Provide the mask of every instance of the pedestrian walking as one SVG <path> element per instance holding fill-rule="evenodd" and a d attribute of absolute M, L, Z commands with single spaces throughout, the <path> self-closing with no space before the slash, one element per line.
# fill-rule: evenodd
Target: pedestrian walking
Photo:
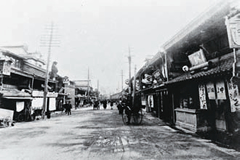
<path fill-rule="evenodd" d="M 132 111 L 132 98 L 130 94 L 127 96 L 127 99 L 125 99 L 125 114 L 127 114 L 127 118 L 128 118 L 127 124 L 130 124 Z"/>
<path fill-rule="evenodd" d="M 123 105 L 121 101 L 121 100 L 117 103 L 117 107 L 119 111 L 119 114 L 122 114 L 123 112 Z"/>
<path fill-rule="evenodd" d="M 106 109 L 107 107 L 107 100 L 104 100 L 103 103 L 103 108 Z"/>
<path fill-rule="evenodd" d="M 70 101 L 69 100 L 66 106 L 66 110 L 68 115 L 71 115 L 71 112 L 72 106 Z"/>
<path fill-rule="evenodd" d="M 113 109 L 113 101 L 112 99 L 110 103 L 111 109 L 112 111 Z"/>

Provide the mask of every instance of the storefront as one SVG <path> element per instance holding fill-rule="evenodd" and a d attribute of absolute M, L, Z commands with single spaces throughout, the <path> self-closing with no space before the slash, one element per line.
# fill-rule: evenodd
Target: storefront
<path fill-rule="evenodd" d="M 221 61 L 211 68 L 207 70 L 197 72 L 193 74 L 187 73 L 172 80 L 167 83 L 168 87 L 173 93 L 174 97 L 173 101 L 176 114 L 176 126 L 190 130 L 195 132 L 218 131 L 229 132 L 233 131 L 234 127 L 231 118 L 232 118 L 231 114 L 232 110 L 230 104 L 234 102 L 231 100 L 233 89 L 233 85 L 230 81 L 232 74 L 231 68 L 232 70 L 233 57 L 229 54 L 222 57 Z"/>
<path fill-rule="evenodd" d="M 0 102 L 1 108 L 6 109 L 13 111 L 13 120 L 17 120 L 18 122 L 18 118 L 20 114 L 24 114 L 28 113 L 31 114 L 31 102 L 32 98 L 30 94 L 23 91 L 16 90 L 12 90 L 6 91 L 6 90 L 4 91 L 0 91 L 1 95 L 1 96 Z"/>
<path fill-rule="evenodd" d="M 44 92 L 42 91 L 36 91 L 36 90 L 32 92 L 32 98 L 33 96 L 32 104 L 32 108 L 35 110 L 42 110 L 43 108 L 43 104 Z M 48 92 L 47 95 L 47 103 L 46 112 L 47 110 L 51 111 L 55 111 L 56 109 L 56 99 L 58 95 L 58 93 L 50 92 Z"/>

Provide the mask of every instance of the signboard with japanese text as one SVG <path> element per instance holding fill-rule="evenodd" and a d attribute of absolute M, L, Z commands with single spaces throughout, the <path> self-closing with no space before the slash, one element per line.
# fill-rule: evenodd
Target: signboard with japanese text
<path fill-rule="evenodd" d="M 226 99 L 226 93 L 225 86 L 223 81 L 218 81 L 217 83 L 216 81 L 216 85 L 217 99 L 221 100 L 219 99 Z"/>
<path fill-rule="evenodd" d="M 230 82 L 228 82 L 228 90 L 230 102 L 231 110 L 231 112 L 235 112 L 236 110 L 240 110 L 240 97 L 239 93 L 238 86 Z"/>
<path fill-rule="evenodd" d="M 239 14 L 235 15 L 236 16 L 229 18 L 231 19 L 226 18 L 225 23 L 225 24 L 227 28 L 228 39 L 229 43 L 229 47 L 232 48 L 240 48 L 240 14 Z"/>
<path fill-rule="evenodd" d="M 216 99 L 215 92 L 214 83 L 210 82 L 206 84 L 208 97 L 210 100 L 215 100 Z"/>
<path fill-rule="evenodd" d="M 206 62 L 206 59 L 202 49 L 198 50 L 200 51 L 195 52 L 192 54 L 188 56 L 190 62 L 192 66 L 196 66 L 205 62 Z"/>
<path fill-rule="evenodd" d="M 204 84 L 201 84 L 198 86 L 199 90 L 199 95 L 200 105 L 200 109 L 207 109 L 206 95 L 206 91 L 205 86 Z"/>
<path fill-rule="evenodd" d="M 11 71 L 11 63 L 9 61 L 5 61 L 3 64 L 2 73 L 4 75 L 10 75 Z"/>

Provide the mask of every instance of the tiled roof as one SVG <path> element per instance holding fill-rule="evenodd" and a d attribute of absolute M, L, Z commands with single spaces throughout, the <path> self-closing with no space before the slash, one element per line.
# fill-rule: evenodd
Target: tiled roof
<path fill-rule="evenodd" d="M 227 72 L 230 72 L 232 69 L 233 64 L 234 60 L 232 55 L 230 54 L 224 57 L 219 60 L 215 60 L 213 64 L 212 68 L 209 69 L 205 71 L 200 71 L 193 74 L 192 74 L 189 72 L 182 74 L 182 75 L 175 78 L 166 82 L 166 84 L 170 84 L 187 80 L 195 79 L 203 77 L 208 77 L 206 76 L 214 75 Z"/>

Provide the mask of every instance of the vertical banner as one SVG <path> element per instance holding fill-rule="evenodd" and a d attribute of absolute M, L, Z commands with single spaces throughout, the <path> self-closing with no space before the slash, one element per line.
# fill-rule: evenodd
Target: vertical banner
<path fill-rule="evenodd" d="M 148 105 L 150 108 L 154 108 L 154 102 L 153 95 L 148 95 Z"/>
<path fill-rule="evenodd" d="M 141 102 L 143 106 L 146 106 L 146 98 L 143 94 L 141 97 Z"/>
<path fill-rule="evenodd" d="M 208 96 L 210 100 L 215 100 L 216 99 L 215 92 L 214 83 L 210 82 L 206 84 Z"/>
<path fill-rule="evenodd" d="M 23 110 L 24 108 L 24 102 L 23 101 L 21 102 L 16 102 L 16 111 L 19 112 Z"/>
<path fill-rule="evenodd" d="M 207 109 L 206 96 L 206 92 L 205 85 L 203 84 L 199 84 L 198 89 L 199 87 L 199 95 L 200 105 L 200 109 Z"/>
<path fill-rule="evenodd" d="M 56 98 L 49 98 L 49 102 L 50 100 L 49 105 L 49 111 L 52 111 L 56 110 Z"/>
<path fill-rule="evenodd" d="M 228 90 L 230 102 L 231 108 L 231 112 L 235 112 L 236 110 L 240 110 L 240 97 L 239 93 L 238 86 L 230 82 L 228 84 Z"/>
<path fill-rule="evenodd" d="M 218 81 L 217 83 L 216 81 L 216 85 L 217 99 L 221 100 L 219 99 L 226 99 L 226 93 L 225 86 L 223 81 Z"/>

